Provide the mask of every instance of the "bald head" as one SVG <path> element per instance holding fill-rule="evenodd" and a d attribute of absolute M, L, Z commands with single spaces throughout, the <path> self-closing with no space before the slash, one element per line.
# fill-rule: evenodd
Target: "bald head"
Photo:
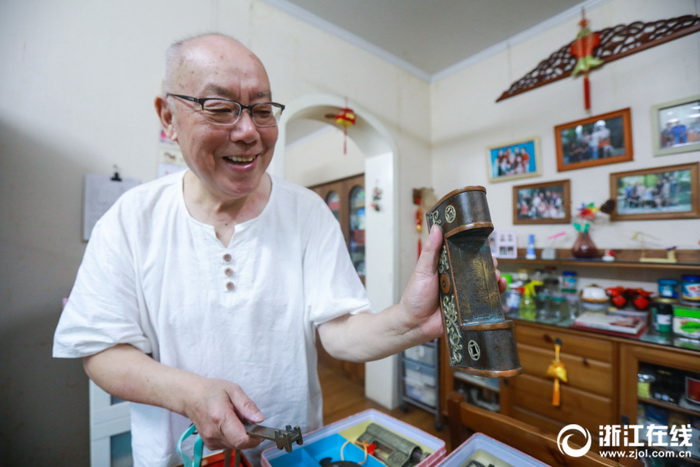
<path fill-rule="evenodd" d="M 185 86 L 188 76 L 194 69 L 204 66 L 219 66 L 225 63 L 231 65 L 248 63 L 260 68 L 267 77 L 264 66 L 257 56 L 238 40 L 226 35 L 217 33 L 210 33 L 192 37 L 173 43 L 166 52 L 165 91 L 170 92 L 175 92 Z"/>

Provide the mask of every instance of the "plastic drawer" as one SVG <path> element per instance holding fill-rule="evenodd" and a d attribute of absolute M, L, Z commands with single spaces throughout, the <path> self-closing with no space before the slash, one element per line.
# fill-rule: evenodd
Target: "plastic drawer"
<path fill-rule="evenodd" d="M 409 360 L 404 360 L 405 368 L 405 375 L 409 380 L 417 381 L 430 386 L 436 386 L 436 367 Z"/>
<path fill-rule="evenodd" d="M 414 400 L 431 407 L 436 407 L 437 392 L 435 387 L 427 385 L 419 381 L 416 381 L 408 378 L 404 378 L 406 396 Z"/>
<path fill-rule="evenodd" d="M 423 345 L 412 347 L 404 351 L 404 356 L 409 359 L 425 364 L 430 365 L 436 365 L 437 359 L 437 347 L 433 346 Z"/>

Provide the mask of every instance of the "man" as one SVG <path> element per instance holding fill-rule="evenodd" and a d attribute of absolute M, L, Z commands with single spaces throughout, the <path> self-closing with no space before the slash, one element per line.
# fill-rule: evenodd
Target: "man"
<path fill-rule="evenodd" d="M 254 464 L 259 463 L 260 440 L 247 436 L 243 424 L 264 422 L 270 426 L 300 425 L 304 433 L 322 425 L 321 394 L 316 369 L 315 328 L 326 350 L 335 358 L 361 362 L 381 358 L 441 335 L 442 327 L 437 307 L 436 261 L 442 233 L 434 228 L 400 303 L 379 313 L 371 313 L 366 294 L 350 262 L 337 222 L 318 195 L 266 173 L 278 135 L 277 121 L 284 106 L 273 102 L 268 77 L 260 60 L 242 44 L 224 35 L 210 34 L 175 43 L 168 51 L 164 94 L 154 102 L 165 133 L 180 145 L 189 170 L 142 185 L 124 195 L 95 227 L 72 293 L 56 330 L 54 356 L 82 358 L 88 376 L 110 394 L 137 403 L 132 405 L 132 446 L 136 466 L 177 465 L 175 443 L 192 421 L 209 449 L 258 447 L 245 453 Z"/>

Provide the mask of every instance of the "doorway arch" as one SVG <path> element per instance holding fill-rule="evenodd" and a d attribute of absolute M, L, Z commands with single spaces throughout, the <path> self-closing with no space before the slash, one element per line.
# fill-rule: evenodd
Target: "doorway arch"
<path fill-rule="evenodd" d="M 352 107 L 356 116 L 356 124 L 350 129 L 352 139 L 365 157 L 365 187 L 369 192 L 375 185 L 382 190 L 381 211 L 368 209 L 366 219 L 366 249 L 367 293 L 374 308 L 378 311 L 397 303 L 399 298 L 398 279 L 399 250 L 398 231 L 398 168 L 396 144 L 385 126 L 367 110 L 354 103 L 348 104 L 344 98 L 332 95 L 314 94 L 297 98 L 286 105 L 283 122 L 279 127 L 279 135 L 273 159 L 268 170 L 273 174 L 284 179 L 287 124 L 294 119 L 305 118 L 328 124 L 327 113 L 337 113 L 339 108 Z M 398 360 L 395 356 L 366 364 L 365 379 L 365 392 L 368 397 L 389 408 L 398 406 Z"/>

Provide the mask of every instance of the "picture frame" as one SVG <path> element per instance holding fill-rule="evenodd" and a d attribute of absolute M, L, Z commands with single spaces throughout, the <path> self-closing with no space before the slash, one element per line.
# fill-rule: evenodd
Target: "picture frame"
<path fill-rule="evenodd" d="M 610 173 L 610 198 L 616 200 L 615 210 L 610 214 L 610 219 L 614 221 L 635 220 L 688 219 L 700 217 L 700 162 L 690 163 L 614 173 Z"/>
<path fill-rule="evenodd" d="M 631 113 L 630 108 L 623 109 L 558 125 L 554 127 L 557 164 L 557 170 L 560 172 L 629 161 L 633 160 L 633 145 L 631 127 Z"/>
<path fill-rule="evenodd" d="M 571 198 L 570 179 L 515 186 L 513 188 L 513 224 L 568 224 L 571 220 Z"/>
<path fill-rule="evenodd" d="M 530 138 L 518 140 L 498 145 L 487 147 L 486 150 L 488 178 L 491 183 L 536 176 L 541 175 L 541 164 L 540 145 L 538 137 L 530 137 Z"/>
<path fill-rule="evenodd" d="M 654 156 L 660 156 L 695 151 L 700 151 L 700 94 L 652 106 L 651 112 L 653 147 Z"/>

